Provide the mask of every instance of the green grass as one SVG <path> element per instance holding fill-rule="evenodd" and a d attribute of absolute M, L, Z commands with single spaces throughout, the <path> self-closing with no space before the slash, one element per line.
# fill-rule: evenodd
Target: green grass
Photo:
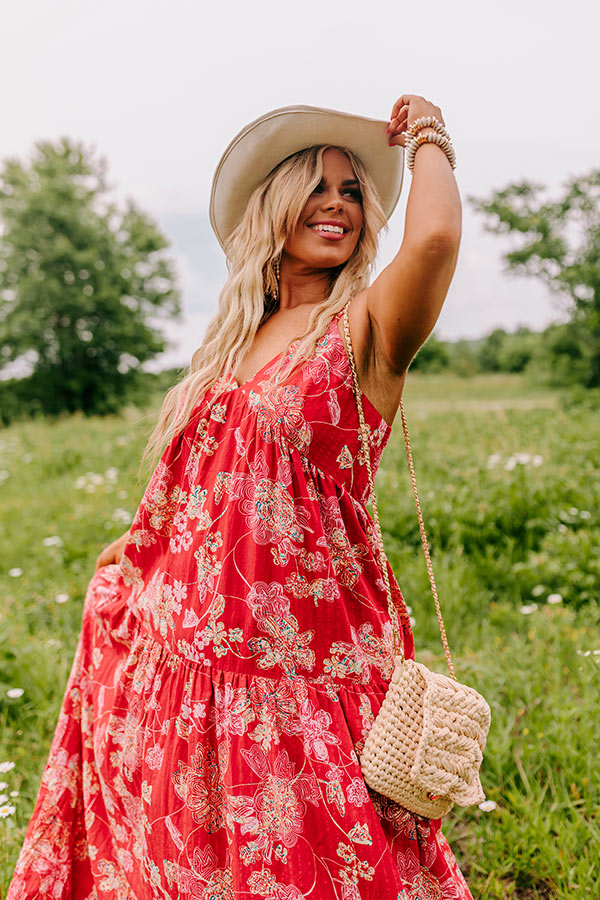
<path fill-rule="evenodd" d="M 600 420 L 591 403 L 571 406 L 557 394 L 533 388 L 517 376 L 458 378 L 413 375 L 407 387 L 406 406 L 423 509 L 433 551 L 434 568 L 458 677 L 480 690 L 489 699 L 493 718 L 482 775 L 486 795 L 497 804 L 494 811 L 453 810 L 443 825 L 476 899 L 597 898 L 600 878 L 600 792 L 595 767 L 599 743 L 600 590 Z M 83 595 L 100 549 L 125 529 L 125 513 L 133 514 L 143 491 L 135 476 L 148 425 L 134 409 L 119 417 L 18 423 L 0 433 L 0 496 L 4 517 L 0 532 L 0 760 L 15 761 L 15 768 L 0 778 L 9 784 L 1 793 L 18 790 L 15 815 L 0 820 L 0 892 L 7 887 L 39 784 L 79 629 Z M 425 569 L 398 421 L 377 480 L 387 550 L 414 617 L 418 658 L 443 670 L 443 656 Z M 8 699 L 6 689 L 23 687 L 23 697 Z M 546 603 L 550 594 L 561 594 L 561 603 Z M 58 535 L 60 543 L 45 545 L 43 539 Z M 24 573 L 16 578 L 7 573 L 17 567 Z"/>

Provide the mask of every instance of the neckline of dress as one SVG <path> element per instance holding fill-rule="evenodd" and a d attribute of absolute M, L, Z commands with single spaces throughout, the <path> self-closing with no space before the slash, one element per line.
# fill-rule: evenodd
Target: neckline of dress
<path fill-rule="evenodd" d="M 230 368 L 230 377 L 232 381 L 234 390 L 240 390 L 257 379 L 262 373 L 283 357 L 284 352 L 288 353 L 297 344 L 297 340 L 290 345 L 287 351 L 281 351 L 274 356 L 261 367 L 255 374 L 241 383 L 238 382 L 233 371 Z"/>
<path fill-rule="evenodd" d="M 253 382 L 266 370 L 283 357 L 284 352 L 287 354 L 295 348 L 298 342 L 296 339 L 289 347 L 286 351 L 281 351 L 275 355 L 268 361 L 252 376 L 240 384 L 237 380 L 233 371 L 229 369 L 229 375 L 233 385 L 233 390 L 238 390 L 242 389 L 249 384 Z M 329 334 L 334 324 L 336 324 L 343 311 L 343 310 L 334 315 L 331 320 L 327 330 L 324 334 Z M 305 360 L 306 363 L 311 360 Z"/>
<path fill-rule="evenodd" d="M 264 372 L 283 356 L 284 350 L 276 354 L 259 369 L 255 374 L 245 381 L 239 384 L 232 370 L 229 373 L 232 384 L 232 390 L 241 390 L 248 385 L 254 382 Z M 343 313 L 343 309 L 332 317 L 326 333 L 324 334 L 330 334 L 333 330 L 340 344 L 350 372 L 350 363 L 346 347 L 338 326 L 338 322 Z M 379 419 L 388 433 L 392 431 L 392 425 L 388 423 L 362 389 L 360 389 L 361 397 L 364 404 L 368 405 L 372 411 Z M 298 342 L 294 341 L 289 347 L 287 352 L 291 351 Z"/>

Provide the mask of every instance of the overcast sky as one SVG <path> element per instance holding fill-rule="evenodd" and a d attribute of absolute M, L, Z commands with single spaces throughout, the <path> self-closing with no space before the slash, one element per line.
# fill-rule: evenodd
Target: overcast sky
<path fill-rule="evenodd" d="M 241 127 L 269 109 L 293 103 L 313 104 L 384 119 L 401 93 L 420 93 L 441 107 L 457 153 L 456 177 L 464 200 L 524 178 L 544 183 L 556 194 L 566 179 L 600 166 L 600 129 L 597 68 L 600 4 L 585 0 L 559 3 L 554 0 L 506 0 L 501 4 L 474 2 L 353 0 L 337 3 L 259 0 L 207 3 L 202 0 L 52 0 L 0 0 L 2 111 L 0 122 L 0 156 L 27 156 L 36 140 L 66 135 L 93 146 L 106 157 L 117 196 L 130 196 L 156 220 L 172 241 L 183 291 L 185 322 L 169 330 L 176 344 L 164 361 L 187 363 L 216 304 L 224 272 L 222 254 L 208 224 L 207 212 L 212 174 L 224 148 Z M 465 204 L 463 241 L 457 272 L 436 332 L 441 337 L 479 336 L 498 326 L 512 329 L 521 323 L 540 328 L 560 315 L 556 302 L 536 281 L 502 275 L 501 254 L 510 247 L 509 239 L 485 234 L 480 218 Z M 404 207 L 402 202 L 393 217 L 379 257 L 382 265 L 391 259 L 402 237 Z M 403 201 L 411 180 L 407 173 Z"/>

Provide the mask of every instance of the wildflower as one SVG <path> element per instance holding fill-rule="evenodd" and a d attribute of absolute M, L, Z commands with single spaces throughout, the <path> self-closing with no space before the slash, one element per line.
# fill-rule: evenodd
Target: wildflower
<path fill-rule="evenodd" d="M 5 818 L 15 814 L 16 808 L 14 805 L 3 804 L 5 805 L 0 806 L 0 818 Z"/>
<path fill-rule="evenodd" d="M 114 483 L 117 479 L 118 475 L 118 469 L 115 467 L 111 467 L 105 471 L 104 477 L 109 481 Z"/>
<path fill-rule="evenodd" d="M 18 567 L 14 567 L 14 568 L 9 569 L 8 573 L 10 577 L 15 577 L 13 578 L 19 577 L 23 574 L 23 570 L 22 569 Z"/>
<path fill-rule="evenodd" d="M 559 593 L 551 593 L 547 598 L 547 603 L 552 604 L 556 604 L 561 603 L 563 599 L 561 594 Z"/>
<path fill-rule="evenodd" d="M 90 483 L 98 486 L 104 484 L 104 476 L 100 474 L 96 473 L 86 473 Z"/>
<path fill-rule="evenodd" d="M 133 516 L 127 510 L 119 508 L 114 511 L 113 515 L 113 519 L 124 524 L 131 524 Z"/>
<path fill-rule="evenodd" d="M 84 488 L 87 482 L 85 476 L 81 476 L 76 479 L 76 480 L 74 484 L 76 489 L 80 490 Z"/>
<path fill-rule="evenodd" d="M 4 804 L 7 803 L 9 798 L 7 794 L 3 794 L 1 795 L 0 796 L 0 804 Z"/>
<path fill-rule="evenodd" d="M 55 602 L 59 604 L 63 604 L 67 602 L 69 600 L 69 596 L 68 593 L 58 593 L 55 598 Z"/>
<path fill-rule="evenodd" d="M 8 787 L 8 783 L 6 782 L 0 782 L 0 792 Z"/>
<path fill-rule="evenodd" d="M 568 530 L 567 526 L 563 523 L 561 523 L 560 525 L 559 523 L 558 529 L 559 533 L 566 533 Z"/>
<path fill-rule="evenodd" d="M 571 507 L 568 511 L 569 515 L 573 516 L 577 516 L 579 513 L 579 509 L 575 507 Z"/>
<path fill-rule="evenodd" d="M 579 513 L 579 517 L 586 520 L 590 519 L 592 515 L 590 511 L 586 510 L 581 510 Z"/>
<path fill-rule="evenodd" d="M 545 585 L 541 584 L 536 584 L 533 588 L 531 592 L 533 597 L 538 597 L 545 593 L 546 589 Z"/>
<path fill-rule="evenodd" d="M 529 615 L 536 611 L 538 607 L 536 603 L 524 605 L 520 608 L 520 613 L 524 615 Z"/>
<path fill-rule="evenodd" d="M 515 455 L 516 461 L 520 464 L 525 465 L 531 461 L 531 455 L 527 453 L 518 453 Z"/>
<path fill-rule="evenodd" d="M 0 470 L 0 484 L 7 480 L 9 477 L 9 472 L 5 470 Z"/>
<path fill-rule="evenodd" d="M 414 628 L 416 626 L 416 622 L 415 618 L 411 616 L 409 619 L 411 627 L 412 628 Z"/>
<path fill-rule="evenodd" d="M 490 812 L 496 809 L 497 805 L 495 801 L 490 800 L 486 800 L 479 804 L 479 809 L 485 812 Z"/>
<path fill-rule="evenodd" d="M 62 546 L 63 542 L 59 535 L 55 535 L 44 538 L 42 542 L 44 546 L 48 547 L 57 546 Z"/>
<path fill-rule="evenodd" d="M 490 469 L 496 466 L 501 460 L 500 454 L 492 454 L 488 456 L 487 463 L 487 468 Z"/>
<path fill-rule="evenodd" d="M 532 466 L 537 467 L 541 466 L 543 462 L 543 458 L 541 455 L 537 454 L 532 456 L 531 462 Z"/>
<path fill-rule="evenodd" d="M 543 460 L 541 456 L 532 457 L 530 453 L 519 452 L 507 458 L 504 467 L 507 471 L 511 471 L 515 469 L 517 465 L 526 465 L 530 462 L 535 465 L 540 465 Z"/>
<path fill-rule="evenodd" d="M 18 790 L 14 790 L 10 792 L 10 796 L 11 798 L 15 798 L 19 796 L 19 792 Z"/>
<path fill-rule="evenodd" d="M 128 492 L 125 490 L 120 490 L 118 493 L 119 500 L 120 499 L 126 499 L 128 496 Z"/>
<path fill-rule="evenodd" d="M 11 699 L 16 699 L 21 697 L 24 693 L 24 689 L 20 688 L 11 688 L 6 691 L 7 696 Z"/>
<path fill-rule="evenodd" d="M 579 649 L 577 651 L 577 655 L 588 657 L 591 655 L 591 651 L 589 650 L 583 651 Z"/>
<path fill-rule="evenodd" d="M 11 761 L 0 762 L 0 773 L 4 774 L 10 771 L 15 767 L 15 763 Z"/>

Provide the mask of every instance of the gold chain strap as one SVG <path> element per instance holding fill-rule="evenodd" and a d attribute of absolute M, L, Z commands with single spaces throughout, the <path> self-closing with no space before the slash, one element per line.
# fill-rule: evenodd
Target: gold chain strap
<path fill-rule="evenodd" d="M 368 475 L 368 480 L 379 553 L 382 565 L 383 575 L 387 593 L 388 607 L 394 634 L 394 652 L 404 658 L 403 643 L 398 632 L 396 611 L 393 604 L 387 564 L 373 478 L 368 433 L 364 412 L 350 332 L 349 319 L 349 301 L 343 311 L 345 342 L 353 378 L 353 386 L 357 407 L 359 422 L 359 432 Z M 409 470 L 417 511 L 422 544 L 431 588 L 435 604 L 443 647 L 450 676 L 456 679 L 440 606 L 417 488 L 416 479 L 404 407 L 401 399 L 400 410 Z"/>

